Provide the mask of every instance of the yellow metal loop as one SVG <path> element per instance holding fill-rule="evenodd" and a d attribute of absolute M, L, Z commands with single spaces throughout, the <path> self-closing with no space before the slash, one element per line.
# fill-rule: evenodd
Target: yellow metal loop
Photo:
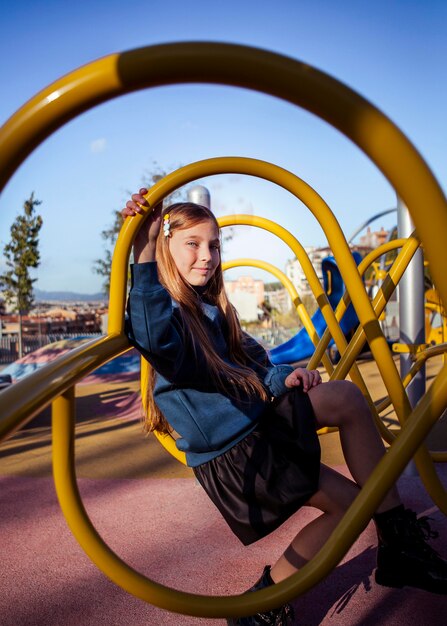
<path fill-rule="evenodd" d="M 411 407 L 399 390 L 402 386 L 397 369 L 390 355 L 388 346 L 364 288 L 363 283 L 342 230 L 331 210 L 315 190 L 297 176 L 275 165 L 258 160 L 238 157 L 221 157 L 193 163 L 173 172 L 155 184 L 146 195 L 149 205 L 156 204 L 175 189 L 201 177 L 225 173 L 237 173 L 260 177 L 280 185 L 301 200 L 311 211 L 323 229 L 336 259 L 347 290 L 352 294 L 353 304 L 361 323 L 364 327 L 374 355 L 380 364 L 381 372 L 398 414 L 409 414 Z M 236 215 L 220 218 L 220 225 L 240 224 L 260 227 L 276 234 L 292 249 L 301 264 L 333 338 L 341 354 L 346 350 L 347 342 L 314 269 L 302 245 L 290 232 L 268 219 L 250 215 Z M 128 261 L 130 245 L 145 216 L 138 215 L 131 220 L 126 220 L 117 242 L 112 264 L 111 299 L 117 305 L 109 312 L 109 332 L 122 332 L 123 318 L 123 303 L 125 296 L 125 281 L 119 282 L 120 267 Z M 357 366 L 352 364 L 351 377 L 359 386 L 367 398 L 369 394 Z M 115 267 L 118 277 L 114 281 Z"/>
<path fill-rule="evenodd" d="M 252 89 L 278 97 L 309 110 L 342 132 L 364 151 L 379 168 L 405 203 L 422 238 L 429 262 L 443 303 L 447 305 L 447 279 L 443 273 L 444 235 L 447 230 L 446 200 L 443 192 L 424 160 L 402 132 L 381 112 L 364 98 L 339 81 L 309 65 L 275 53 L 250 47 L 224 43 L 192 42 L 167 44 L 147 47 L 105 57 L 80 68 L 58 80 L 35 96 L 5 123 L 0 132 L 0 187 L 1 189 L 26 156 L 49 135 L 78 114 L 112 98 L 143 88 L 169 84 L 192 83 L 208 83 L 232 85 Z M 428 206 L 431 219 L 426 219 Z"/>
<path fill-rule="evenodd" d="M 362 97 L 338 81 L 312 67 L 283 56 L 250 47 L 202 42 L 154 46 L 108 56 L 75 71 L 49 86 L 18 111 L 0 130 L 0 188 L 4 185 L 28 154 L 55 130 L 80 113 L 108 99 L 146 87 L 182 83 L 216 83 L 249 88 L 281 98 L 311 111 L 345 134 L 375 162 L 407 207 L 420 235 L 442 303 L 447 306 L 447 276 L 444 269 L 447 204 L 442 190 L 424 161 L 409 141 L 389 119 Z M 365 485 L 335 531 L 315 558 L 289 579 L 262 591 L 230 597 L 207 597 L 170 590 L 147 579 L 122 563 L 100 539 L 86 516 L 76 490 L 74 473 L 66 467 L 70 452 L 70 437 L 55 431 L 55 471 L 62 507 L 75 535 L 94 562 L 116 582 L 135 595 L 168 610 L 206 617 L 247 615 L 283 604 L 316 584 L 340 561 L 413 455 L 434 486 L 435 498 L 442 510 L 447 511 L 445 494 L 421 444 L 447 404 L 447 366 L 442 368 L 424 397 L 412 411 L 378 323 L 376 315 L 364 291 L 362 282 L 340 227 L 317 194 L 288 172 L 265 164 L 227 160 L 209 165 L 196 164 L 169 176 L 153 187 L 148 196 L 153 200 L 160 199 L 178 186 L 201 176 L 214 173 L 237 172 L 264 177 L 300 196 L 323 225 L 361 324 L 399 417 L 407 424 Z M 110 305 L 109 334 L 123 342 L 123 313 L 125 298 L 125 272 L 132 240 L 143 217 L 136 217 L 125 225 L 112 271 L 113 289 Z M 70 383 L 58 382 L 52 388 L 56 395 L 64 394 L 57 403 L 61 414 L 70 417 Z M 333 311 L 324 311 L 341 353 L 346 349 L 345 338 L 336 339 L 340 331 Z M 24 399 L 14 396 L 15 406 L 5 414 L 13 428 L 24 415 L 11 419 L 14 410 L 25 406 Z M 35 378 L 19 387 L 26 393 Z M 60 420 L 61 431 L 67 428 L 68 420 Z M 322 295 L 323 310 L 328 306 Z M 27 416 L 34 408 L 24 410 Z"/>
<path fill-rule="evenodd" d="M 305 329 L 314 345 L 318 346 L 320 339 L 309 315 L 303 304 L 295 287 L 288 277 L 281 270 L 269 263 L 261 260 L 242 258 L 224 262 L 222 265 L 223 271 L 241 266 L 254 267 L 269 272 L 279 279 L 286 288 Z M 178 449 L 175 443 L 175 439 L 173 435 L 169 433 L 164 433 L 154 430 L 152 432 L 162 446 L 177 460 L 186 466 L 186 454 Z M 145 392 L 148 386 L 149 374 L 150 365 L 146 359 L 141 358 L 141 389 L 144 412 L 148 410 Z M 333 370 L 333 364 L 325 352 L 322 357 L 323 364 L 330 376 Z M 336 428 L 325 427 L 318 430 L 318 434 L 324 434 L 337 430 Z"/>
<path fill-rule="evenodd" d="M 291 281 L 281 270 L 269 263 L 258 259 L 239 258 L 234 260 L 223 262 L 223 270 L 225 271 L 232 268 L 244 266 L 249 267 L 254 267 L 263 270 L 272 274 L 280 281 L 287 291 L 303 326 L 307 332 L 312 343 L 317 347 L 321 339 L 317 332 L 310 316 L 301 300 L 296 288 Z M 333 365 L 325 351 L 322 355 L 321 360 L 329 376 L 333 371 Z M 272 232 L 269 227 L 269 232 Z"/>

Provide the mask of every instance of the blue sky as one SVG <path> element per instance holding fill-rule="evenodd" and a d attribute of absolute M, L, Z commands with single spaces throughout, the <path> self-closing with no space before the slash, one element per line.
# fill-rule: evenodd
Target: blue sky
<path fill-rule="evenodd" d="M 93 260 L 104 255 L 100 233 L 112 221 L 112 211 L 123 206 L 129 190 L 138 189 L 154 161 L 167 170 L 204 158 L 233 155 L 264 159 L 293 171 L 315 188 L 331 206 L 347 235 L 376 213 L 396 205 L 395 192 L 372 163 L 344 136 L 313 115 L 269 96 L 225 86 L 178 85 L 142 91 L 110 101 L 77 117 L 44 142 L 21 166 L 0 196 L 0 248 L 8 241 L 10 225 L 32 190 L 42 202 L 41 264 L 36 274 L 40 290 L 99 291 L 102 279 L 91 272 Z M 230 0 L 220 3 L 168 0 L 163 2 L 100 0 L 72 3 L 61 0 L 11 1 L 3 6 L 0 24 L 1 80 L 0 119 L 2 123 L 39 90 L 78 67 L 111 53 L 159 43 L 200 40 L 232 42 L 264 48 L 299 59 L 343 81 L 376 105 L 402 129 L 424 157 L 445 190 L 447 185 L 446 153 L 447 149 L 447 3 L 440 1 L 292 1 L 278 0 L 267 5 L 251 0 Z M 214 213 L 250 212 L 273 219 L 292 231 L 306 245 L 325 245 L 324 235 L 306 208 L 284 191 L 269 183 L 237 175 L 227 175 L 199 181 L 210 189 Z M 241 227 L 225 251 L 226 257 L 250 256 L 264 259 L 282 268 L 292 253 L 271 235 Z M 271 276 L 243 269 L 229 271 L 228 278 L 249 272 L 271 281 Z M 395 218 L 393 214 L 376 222 L 376 227 L 393 225 Z"/>

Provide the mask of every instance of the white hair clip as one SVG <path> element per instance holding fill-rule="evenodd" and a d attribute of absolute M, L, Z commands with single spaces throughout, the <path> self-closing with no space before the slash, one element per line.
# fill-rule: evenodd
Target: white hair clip
<path fill-rule="evenodd" d="M 170 217 L 169 213 L 168 213 L 164 215 L 163 220 L 163 232 L 165 237 L 169 237 L 170 235 Z"/>

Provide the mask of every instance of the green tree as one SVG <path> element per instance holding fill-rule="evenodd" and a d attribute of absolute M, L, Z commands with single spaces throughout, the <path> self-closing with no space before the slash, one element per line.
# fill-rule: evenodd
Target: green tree
<path fill-rule="evenodd" d="M 101 237 L 105 243 L 104 256 L 93 261 L 92 271 L 103 278 L 102 290 L 104 294 L 108 295 L 110 288 L 110 282 L 112 259 L 115 246 L 123 221 L 120 210 L 113 210 L 113 222 L 101 232 Z M 153 185 L 166 175 L 166 172 L 154 161 L 152 169 L 143 176 L 143 181 L 141 186 L 148 188 Z M 174 201 L 179 192 L 174 192 L 164 201 L 169 204 Z M 131 192 L 126 192 L 126 196 L 130 198 Z"/>
<path fill-rule="evenodd" d="M 113 253 L 118 235 L 122 226 L 123 221 L 120 211 L 115 210 L 113 213 L 113 222 L 101 232 L 101 237 L 105 243 L 104 256 L 93 261 L 92 271 L 103 278 L 102 290 L 104 294 L 108 295 L 110 288 L 110 278 Z M 155 161 L 154 161 L 151 169 L 144 173 L 141 186 L 148 188 L 166 176 L 167 172 Z M 174 202 L 182 201 L 187 188 L 182 188 L 175 191 L 164 199 L 164 207 Z M 224 229 L 223 242 L 223 246 L 234 237 L 234 229 L 232 227 Z M 131 192 L 126 192 L 126 196 L 130 198 Z M 180 166 L 169 168 L 172 171 Z"/>
<path fill-rule="evenodd" d="M 112 224 L 101 232 L 101 236 L 105 243 L 104 258 L 99 258 L 94 260 L 92 268 L 93 272 L 103 277 L 102 292 L 107 295 L 109 293 L 110 285 L 110 277 L 113 251 L 115 246 L 116 240 L 120 231 L 123 221 L 120 211 L 114 210 L 113 215 L 114 219 Z"/>
<path fill-rule="evenodd" d="M 41 204 L 40 200 L 35 199 L 33 191 L 29 198 L 23 204 L 23 214 L 18 215 L 10 230 L 11 238 L 4 248 L 4 253 L 7 269 L 0 277 L 0 287 L 3 291 L 4 299 L 19 316 L 19 357 L 23 356 L 22 316 L 30 311 L 34 301 L 33 285 L 36 279 L 30 277 L 30 269 L 38 267 L 40 263 L 39 242 L 39 235 L 43 222 L 41 216 L 35 213 L 36 207 Z"/>

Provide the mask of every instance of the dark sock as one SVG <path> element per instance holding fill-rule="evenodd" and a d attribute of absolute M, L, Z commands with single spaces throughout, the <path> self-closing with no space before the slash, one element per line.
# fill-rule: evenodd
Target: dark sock
<path fill-rule="evenodd" d="M 270 569 L 268 569 L 265 573 L 264 575 L 264 579 L 268 586 L 273 585 L 275 584 L 271 576 Z"/>
<path fill-rule="evenodd" d="M 397 516 L 405 510 L 403 503 L 386 511 L 379 513 L 374 514 L 373 519 L 379 528 L 384 524 L 388 523 L 388 520 L 392 519 Z"/>
<path fill-rule="evenodd" d="M 263 573 L 259 580 L 251 587 L 249 591 L 257 590 L 275 584 L 270 574 L 270 566 L 266 566 L 264 569 Z"/>

